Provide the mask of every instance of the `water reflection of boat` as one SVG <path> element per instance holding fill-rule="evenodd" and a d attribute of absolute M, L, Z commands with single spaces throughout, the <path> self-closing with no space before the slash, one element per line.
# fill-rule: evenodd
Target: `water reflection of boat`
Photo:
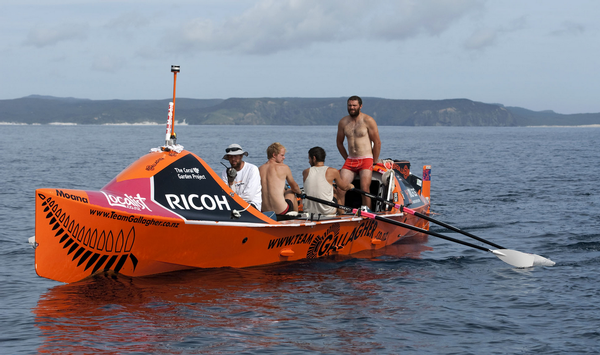
<path fill-rule="evenodd" d="M 202 349 L 202 353 L 234 353 L 238 350 L 273 348 L 295 340 L 289 338 L 294 328 L 311 321 L 313 328 L 305 332 L 308 340 L 314 338 L 311 332 L 319 333 L 327 331 L 341 341 L 338 351 L 344 353 L 357 353 L 362 339 L 372 345 L 371 335 L 379 331 L 365 322 L 360 329 L 339 328 L 329 317 L 349 318 L 362 314 L 385 314 L 402 302 L 402 294 L 395 294 L 393 302 L 385 303 L 380 292 L 389 292 L 378 280 L 413 279 L 421 277 L 407 264 L 382 269 L 362 266 L 358 273 L 356 265 L 326 259 L 317 263 L 301 261 L 253 268 L 223 268 L 207 270 L 193 270 L 136 278 L 130 278 L 110 273 L 100 274 L 77 283 L 59 285 L 50 289 L 42 296 L 33 310 L 36 327 L 40 330 L 43 341 L 37 352 L 46 354 L 65 353 L 145 353 L 149 354 L 182 353 L 199 353 L 193 349 Z M 422 251 L 431 249 L 419 239 L 372 251 L 378 256 L 415 257 Z M 295 339 L 302 346 L 319 347 L 320 341 Z M 401 282 L 394 289 L 401 290 L 410 287 Z"/>
<path fill-rule="evenodd" d="M 30 242 L 36 246 L 35 269 L 40 276 L 67 283 L 79 281 L 97 273 L 110 271 L 129 276 L 143 276 L 192 268 L 247 267 L 336 255 L 350 256 L 383 248 L 418 233 L 395 225 L 353 215 L 346 215 L 334 218 L 318 218 L 302 214 L 292 219 L 277 221 L 262 213 L 236 195 L 200 157 L 175 144 L 174 136 L 168 136 L 173 130 L 173 108 L 171 104 L 165 146 L 138 159 L 99 191 L 60 189 L 36 189 L 35 239 Z M 402 160 L 373 166 L 373 176 L 370 193 L 406 206 L 418 212 L 427 213 L 429 209 L 429 169 L 424 169 L 424 179 L 410 173 L 410 163 Z M 414 226 L 428 228 L 428 222 L 375 200 L 371 209 L 379 215 Z M 360 194 L 350 191 L 345 204 L 351 207 L 360 207 Z"/>

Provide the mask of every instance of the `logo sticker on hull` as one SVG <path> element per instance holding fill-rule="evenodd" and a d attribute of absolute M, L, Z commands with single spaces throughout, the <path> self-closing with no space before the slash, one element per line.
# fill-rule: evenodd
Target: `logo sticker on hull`
<path fill-rule="evenodd" d="M 268 245 L 268 249 L 278 248 L 291 245 L 304 244 L 311 244 L 307 253 L 307 258 L 318 258 L 327 255 L 332 251 L 340 250 L 348 244 L 366 235 L 371 235 L 375 236 L 375 231 L 377 230 L 378 222 L 374 220 L 364 220 L 350 232 L 340 233 L 340 224 L 338 223 L 332 225 L 322 234 L 306 233 L 278 238 L 270 240 Z M 387 240 L 387 233 L 378 232 L 376 236 L 378 239 Z"/>
<path fill-rule="evenodd" d="M 161 205 L 166 209 L 188 220 L 217 221 L 261 223 L 267 223 L 249 212 L 241 213 L 241 217 L 233 220 L 231 213 L 234 209 L 240 211 L 245 209 L 233 197 L 228 194 L 212 176 L 204 165 L 194 155 L 190 154 L 177 160 L 152 177 L 153 181 L 152 198 L 154 202 Z"/>
<path fill-rule="evenodd" d="M 218 209 L 231 211 L 226 195 L 212 195 L 204 194 L 200 196 L 197 194 L 192 194 L 187 196 L 183 194 L 179 195 L 173 194 L 166 194 L 165 197 L 171 209 L 188 210 L 192 209 L 200 211 L 206 209 L 211 211 Z"/>
<path fill-rule="evenodd" d="M 61 190 L 56 189 L 56 194 L 58 197 L 62 197 L 68 199 L 70 199 L 76 201 L 85 203 L 89 203 L 88 199 L 87 198 L 72 194 L 70 194 Z"/>
<path fill-rule="evenodd" d="M 153 211 L 145 204 L 146 198 L 141 197 L 139 193 L 135 196 L 132 196 L 125 193 L 121 196 L 119 196 L 101 191 L 105 196 L 107 200 L 109 205 L 115 207 L 120 207 L 140 211 Z"/>
<path fill-rule="evenodd" d="M 180 179 L 187 180 L 191 179 L 202 180 L 206 180 L 206 175 L 202 174 L 199 174 L 200 170 L 200 169 L 196 167 L 192 168 L 178 168 L 174 167 L 175 172 L 177 173 L 177 177 Z"/>

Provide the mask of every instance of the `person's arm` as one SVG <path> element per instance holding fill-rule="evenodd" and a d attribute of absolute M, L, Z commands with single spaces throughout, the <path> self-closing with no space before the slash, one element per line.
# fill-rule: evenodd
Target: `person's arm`
<path fill-rule="evenodd" d="M 290 170 L 289 165 L 286 169 L 286 179 L 292 191 L 296 194 L 302 194 L 302 192 L 299 187 L 299 186 L 295 181 L 292 175 L 291 168 Z"/>
<path fill-rule="evenodd" d="M 336 141 L 337 147 L 340 153 L 344 160 L 346 160 L 348 156 L 347 150 L 346 149 L 344 145 L 345 134 L 344 131 L 344 125 L 345 127 L 344 119 L 342 119 L 338 124 L 338 128 L 337 132 Z"/>
<path fill-rule="evenodd" d="M 308 168 L 304 170 L 302 174 L 303 174 L 303 182 L 305 182 L 308 176 L 310 168 Z"/>
<path fill-rule="evenodd" d="M 369 136 L 369 138 L 372 143 L 373 163 L 376 164 L 379 158 L 380 153 L 381 149 L 381 142 L 379 134 L 377 125 L 375 121 L 372 117 L 368 118 L 367 125 Z"/>
<path fill-rule="evenodd" d="M 351 183 L 347 183 L 341 179 L 341 178 L 340 174 L 338 170 L 333 168 L 329 168 L 327 171 L 327 174 L 331 174 L 332 179 L 336 184 L 337 187 L 342 190 L 346 191 L 350 190 L 354 188 L 354 185 Z"/>

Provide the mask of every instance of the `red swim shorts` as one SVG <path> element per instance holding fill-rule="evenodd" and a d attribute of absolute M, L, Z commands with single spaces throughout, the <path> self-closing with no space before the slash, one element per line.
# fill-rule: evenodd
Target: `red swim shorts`
<path fill-rule="evenodd" d="M 371 170 L 373 167 L 373 157 L 360 157 L 356 158 L 352 157 L 348 157 L 345 162 L 344 166 L 341 168 L 344 169 L 349 170 L 357 174 L 360 170 Z"/>

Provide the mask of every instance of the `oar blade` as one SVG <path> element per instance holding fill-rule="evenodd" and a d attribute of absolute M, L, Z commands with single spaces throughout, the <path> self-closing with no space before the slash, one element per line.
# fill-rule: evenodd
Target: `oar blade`
<path fill-rule="evenodd" d="M 502 249 L 498 250 L 491 250 L 498 258 L 507 263 L 518 268 L 527 268 L 535 266 L 552 266 L 556 264 L 551 260 L 535 254 L 525 253 L 519 251 L 508 249 Z"/>
<path fill-rule="evenodd" d="M 556 263 L 553 261 L 547 258 L 534 254 L 534 266 L 554 266 Z"/>

